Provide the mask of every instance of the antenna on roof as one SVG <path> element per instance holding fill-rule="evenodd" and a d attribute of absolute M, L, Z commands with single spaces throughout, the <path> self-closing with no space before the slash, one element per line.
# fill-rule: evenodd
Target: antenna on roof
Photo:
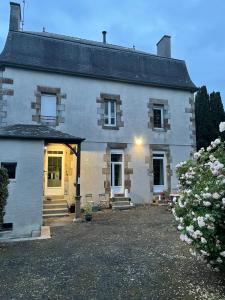
<path fill-rule="evenodd" d="M 43 32 L 45 32 L 46 28 L 44 26 L 43 28 Z"/>
<path fill-rule="evenodd" d="M 136 48 L 135 50 L 135 45 L 133 45 L 133 49 L 135 52 Z"/>
<path fill-rule="evenodd" d="M 25 13 L 25 8 L 26 2 L 27 1 L 23 0 L 23 4 L 22 15 L 22 23 L 21 21 L 22 26 L 21 27 L 23 28 L 21 28 L 23 32 L 24 25 Z"/>

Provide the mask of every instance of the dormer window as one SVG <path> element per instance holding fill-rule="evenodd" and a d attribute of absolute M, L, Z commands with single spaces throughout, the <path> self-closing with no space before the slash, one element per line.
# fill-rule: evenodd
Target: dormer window
<path fill-rule="evenodd" d="M 52 123 L 56 122 L 57 111 L 56 110 L 57 103 L 56 102 L 56 95 L 44 94 L 42 94 L 41 97 L 41 117 L 40 115 L 41 122 L 45 123 L 48 122 Z"/>
<path fill-rule="evenodd" d="M 116 101 L 114 100 L 105 100 L 104 107 L 104 125 L 107 126 L 116 126 Z"/>

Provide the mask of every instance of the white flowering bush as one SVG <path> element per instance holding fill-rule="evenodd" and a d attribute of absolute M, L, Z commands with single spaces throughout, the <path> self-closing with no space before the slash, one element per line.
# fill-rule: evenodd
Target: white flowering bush
<path fill-rule="evenodd" d="M 193 159 L 181 163 L 177 165 L 176 170 L 179 181 L 179 186 L 180 196 L 178 199 L 174 198 L 172 211 L 175 218 L 178 223 L 178 229 L 180 232 L 180 239 L 191 246 L 190 253 L 194 255 L 208 263 L 208 266 L 212 266 L 217 270 L 225 268 L 225 143 L 219 139 L 215 139 L 207 149 L 202 149 L 194 154 Z M 225 123 L 220 123 L 220 132 L 225 131 Z"/>

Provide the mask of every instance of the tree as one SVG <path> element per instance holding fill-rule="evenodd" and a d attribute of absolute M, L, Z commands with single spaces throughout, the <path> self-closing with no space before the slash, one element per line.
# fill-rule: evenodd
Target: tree
<path fill-rule="evenodd" d="M 202 86 L 198 91 L 195 97 L 195 107 L 196 127 L 196 131 L 197 149 L 199 149 L 203 147 L 206 148 L 210 143 L 212 139 L 213 141 L 214 131 L 212 117 L 210 109 L 210 104 L 209 97 L 206 86 Z"/>
<path fill-rule="evenodd" d="M 5 213 L 4 209 L 6 204 L 6 202 L 8 195 L 8 186 L 9 182 L 7 170 L 3 168 L 0 168 L 0 229 L 2 228 L 3 222 L 3 218 Z"/>
<path fill-rule="evenodd" d="M 224 121 L 225 121 L 225 115 L 223 106 L 220 94 L 219 92 L 212 92 L 210 95 L 210 107 L 211 115 L 213 126 L 214 131 L 213 135 L 213 139 L 217 138 L 220 134 L 220 136 L 222 135 L 219 131 L 219 124 Z"/>

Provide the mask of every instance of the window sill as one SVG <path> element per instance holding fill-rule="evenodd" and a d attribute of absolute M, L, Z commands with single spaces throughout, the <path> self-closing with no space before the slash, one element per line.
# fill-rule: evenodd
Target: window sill
<path fill-rule="evenodd" d="M 162 132 L 166 132 L 166 129 L 165 128 L 161 128 L 153 127 L 152 130 L 155 131 Z"/>
<path fill-rule="evenodd" d="M 119 130 L 119 127 L 117 126 L 111 126 L 103 125 L 102 128 L 104 129 L 115 130 Z"/>

